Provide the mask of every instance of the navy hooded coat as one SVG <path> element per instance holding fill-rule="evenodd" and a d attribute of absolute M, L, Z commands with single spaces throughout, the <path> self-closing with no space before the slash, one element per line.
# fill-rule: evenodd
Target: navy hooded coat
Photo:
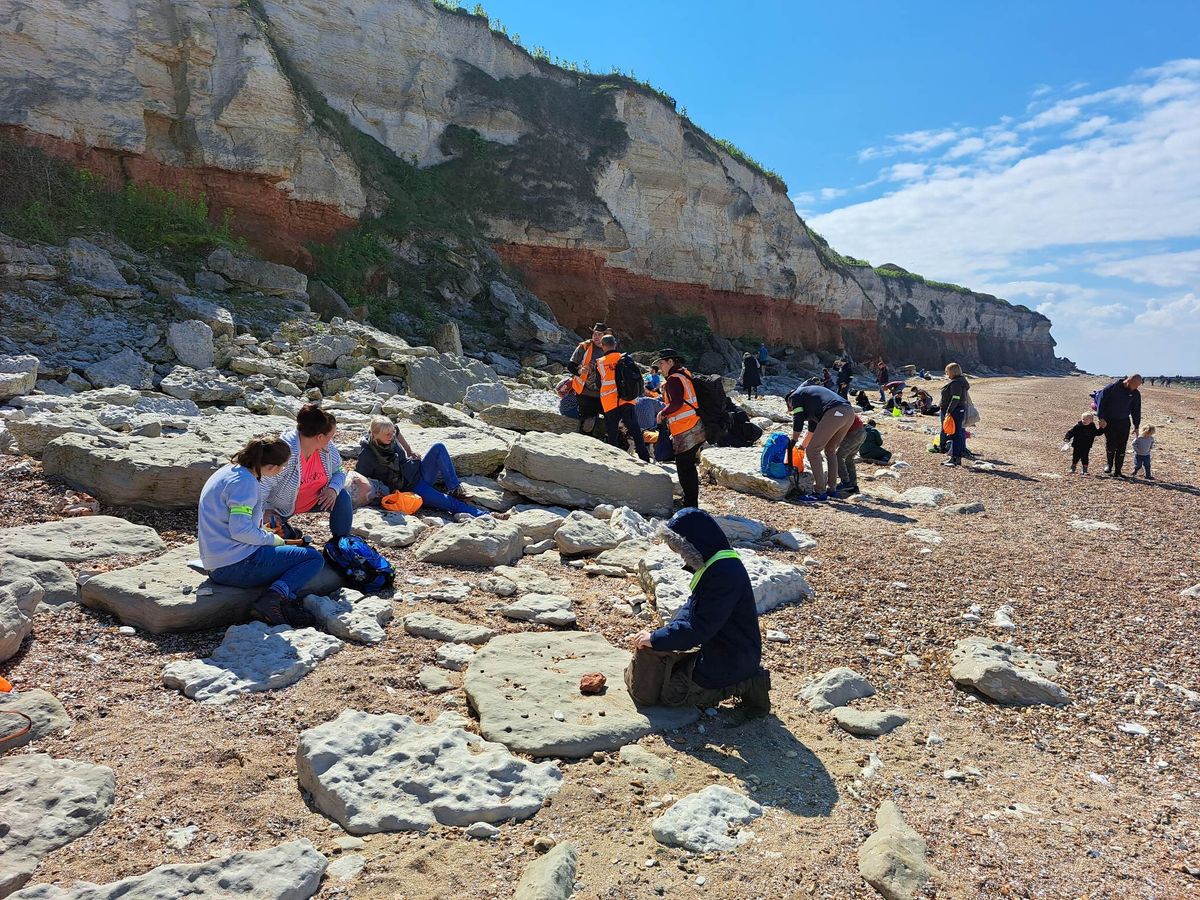
<path fill-rule="evenodd" d="M 652 633 L 650 642 L 656 651 L 679 651 L 700 647 L 699 657 L 692 678 L 701 687 L 717 689 L 733 685 L 757 674 L 761 664 L 761 638 L 751 582 L 743 563 L 738 559 L 721 559 L 707 568 L 691 596 L 670 623 Z M 731 549 L 727 539 L 712 517 L 700 510 L 691 508 L 679 511 L 666 526 L 689 542 L 706 561 L 719 551 Z"/>

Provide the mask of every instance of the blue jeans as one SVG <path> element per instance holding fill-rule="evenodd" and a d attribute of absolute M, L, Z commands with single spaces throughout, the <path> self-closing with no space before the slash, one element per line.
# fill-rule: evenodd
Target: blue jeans
<path fill-rule="evenodd" d="M 422 478 L 411 490 L 420 496 L 425 506 L 455 514 L 465 513 L 475 517 L 485 515 L 486 511 L 472 506 L 435 488 L 440 480 L 449 492 L 456 490 L 461 484 L 447 449 L 443 443 L 434 443 L 421 459 Z"/>
<path fill-rule="evenodd" d="M 1134 476 L 1139 470 L 1144 467 L 1145 473 L 1145 477 L 1151 478 L 1151 456 L 1148 454 L 1135 454 L 1135 463 Z"/>
<path fill-rule="evenodd" d="M 966 428 L 964 423 L 966 410 L 961 408 L 958 412 L 954 413 L 952 417 L 955 424 L 955 430 L 953 435 L 949 436 L 950 448 L 950 454 L 953 459 L 961 459 L 966 448 Z"/>
<path fill-rule="evenodd" d="M 321 571 L 324 565 L 323 557 L 320 551 L 312 547 L 290 546 L 262 546 L 249 556 L 239 562 L 216 569 L 210 573 L 210 580 L 222 585 L 245 588 L 255 588 L 269 585 L 270 589 L 289 600 L 296 600 L 299 591 Z"/>
<path fill-rule="evenodd" d="M 353 500 L 345 489 L 339 491 L 334 505 L 329 514 L 329 527 L 332 537 L 337 538 L 349 535 L 352 523 L 353 513 Z M 320 511 L 317 506 L 308 512 Z M 284 518 L 285 523 L 290 522 L 290 518 Z"/>

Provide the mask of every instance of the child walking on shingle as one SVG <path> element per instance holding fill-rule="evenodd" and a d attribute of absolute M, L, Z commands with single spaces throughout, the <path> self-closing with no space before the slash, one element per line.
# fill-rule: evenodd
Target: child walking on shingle
<path fill-rule="evenodd" d="M 1151 473 L 1151 459 L 1150 454 L 1155 442 L 1154 436 L 1156 429 L 1151 425 L 1145 425 L 1141 427 L 1139 436 L 1133 440 L 1132 444 L 1135 455 L 1135 466 L 1133 477 L 1137 476 L 1139 470 L 1144 467 L 1146 480 L 1155 480 Z"/>
<path fill-rule="evenodd" d="M 1070 469 L 1071 474 L 1076 473 L 1077 466 L 1082 464 L 1082 475 L 1088 475 L 1089 455 L 1096 436 L 1100 433 L 1094 423 L 1094 414 L 1090 412 L 1085 412 L 1080 419 L 1064 436 L 1064 441 L 1070 441 L 1072 449 L 1072 459 Z"/>

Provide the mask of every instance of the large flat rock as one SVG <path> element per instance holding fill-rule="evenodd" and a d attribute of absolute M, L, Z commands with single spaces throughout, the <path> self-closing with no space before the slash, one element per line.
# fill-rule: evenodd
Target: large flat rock
<path fill-rule="evenodd" d="M 1070 701 L 1067 691 L 1051 679 L 1057 676 L 1057 663 L 1011 644 L 994 641 L 984 637 L 974 636 L 959 640 L 951 656 L 951 677 L 959 686 L 972 688 L 985 696 L 1002 703 L 1014 705 L 1061 705 Z"/>
<path fill-rule="evenodd" d="M 352 834 L 399 831 L 423 831 L 435 824 L 464 827 L 476 822 L 522 821 L 540 810 L 547 796 L 559 791 L 563 775 L 553 763 L 532 763 L 511 754 L 503 745 L 487 741 L 464 729 L 465 719 L 446 713 L 430 725 L 421 725 L 406 715 L 375 715 L 347 709 L 337 719 L 301 732 L 296 754 L 299 785 L 311 794 L 316 806 Z"/>
<path fill-rule="evenodd" d="M 509 452 L 509 444 L 496 430 L 458 426 L 438 428 L 404 428 L 404 436 L 417 455 L 423 456 L 434 443 L 441 443 L 445 445 L 459 476 L 492 475 L 501 468 Z"/>
<path fill-rule="evenodd" d="M 519 432 L 544 432 L 562 434 L 575 433 L 580 425 L 578 419 L 560 415 L 557 411 L 517 401 L 511 401 L 503 405 L 492 405 L 482 410 L 478 416 L 481 420 L 490 425 Z"/>
<path fill-rule="evenodd" d="M 416 516 L 409 516 L 397 511 L 391 511 L 370 507 L 366 507 L 354 511 L 351 534 L 364 538 L 374 547 L 393 548 L 404 547 L 416 542 L 428 529 L 427 525 Z"/>
<path fill-rule="evenodd" d="M 784 500 L 791 486 L 790 478 L 778 479 L 761 474 L 759 467 L 761 447 L 735 448 L 705 447 L 701 453 L 699 464 L 701 474 L 714 478 L 717 483 L 736 491 L 775 500 Z"/>
<path fill-rule="evenodd" d="M 676 729 L 697 720 L 697 708 L 637 708 L 624 688 L 623 673 L 631 658 L 629 652 L 611 645 L 598 633 L 513 633 L 494 638 L 476 653 L 465 674 L 464 687 L 472 707 L 478 711 L 483 737 L 502 742 L 514 751 L 540 756 L 584 757 L 596 752 L 616 749 L 654 731 Z M 608 689 L 600 695 L 580 695 L 579 687 L 581 675 L 600 671 L 607 679 Z"/>
<path fill-rule="evenodd" d="M 79 563 L 112 556 L 139 556 L 164 550 L 164 544 L 154 529 L 111 516 L 91 516 L 0 529 L 0 552 L 30 560 L 55 560 L 66 563 Z"/>
<path fill-rule="evenodd" d="M 196 631 L 227 626 L 247 620 L 249 607 L 265 587 L 240 588 L 216 584 L 205 574 L 188 565 L 199 556 L 198 544 L 189 544 L 128 569 L 110 571 L 88 579 L 81 588 L 81 602 L 86 606 L 110 613 L 125 623 L 155 633 Z M 344 585 L 341 578 L 327 566 L 301 591 L 301 595 L 310 594 L 326 595 Z"/>
<path fill-rule="evenodd" d="M 3 736 L 13 734 L 26 724 L 19 717 L 0 715 L 0 754 L 16 749 L 55 731 L 60 731 L 71 727 L 72 720 L 60 702 L 52 695 L 40 688 L 16 692 L 0 693 L 0 712 L 19 712 L 29 717 L 32 724 L 28 733 L 16 739 L 5 740 Z"/>
<path fill-rule="evenodd" d="M 672 506 L 672 479 L 664 470 L 656 465 L 643 463 L 625 452 L 594 439 L 577 434 L 528 433 L 514 442 L 505 462 L 506 471 L 519 473 L 535 481 L 555 483 L 618 506 L 628 506 L 645 515 L 660 515 L 668 513 Z"/>
<path fill-rule="evenodd" d="M 0 662 L 4 662 L 16 654 L 24 640 L 32 630 L 35 611 L 44 593 L 38 583 L 28 578 L 20 578 L 0 585 Z"/>
<path fill-rule="evenodd" d="M 44 855 L 86 834 L 106 819 L 114 796 L 115 778 L 112 768 L 57 758 L 39 753 L 0 757 L 0 897 L 6 896 L 27 882 Z"/>
<path fill-rule="evenodd" d="M 320 661 L 342 649 L 343 645 L 339 639 L 311 628 L 293 629 L 286 625 L 271 627 L 262 622 L 255 622 L 230 627 L 220 645 L 209 658 L 171 662 L 163 670 L 163 682 L 166 687 L 179 690 L 187 697 L 206 703 L 228 703 L 245 693 L 280 689 L 296 682 L 313 670 Z"/>
<path fill-rule="evenodd" d="M 42 588 L 43 594 L 38 610 L 40 613 L 60 611 L 66 607 L 76 605 L 78 600 L 78 588 L 75 577 L 65 564 L 56 560 L 35 560 L 25 559 L 6 553 L 0 553 L 0 586 L 19 578 L 28 578 L 34 581 Z"/>
<path fill-rule="evenodd" d="M 423 540 L 415 549 L 414 553 L 417 559 L 423 562 L 462 566 L 485 566 L 510 565 L 523 557 L 523 546 L 520 531 L 512 524 L 487 517 L 482 517 L 465 522 L 444 526 Z"/>
<path fill-rule="evenodd" d="M 27 888 L 13 895 L 13 900 L 175 900 L 179 898 L 225 898 L 239 897 L 256 900 L 306 900 L 315 894 L 328 865 L 326 857 L 317 851 L 308 840 L 301 840 L 258 851 L 244 851 L 198 863 L 165 864 L 144 874 L 103 885 L 78 882 L 67 889 L 46 884 Z"/>

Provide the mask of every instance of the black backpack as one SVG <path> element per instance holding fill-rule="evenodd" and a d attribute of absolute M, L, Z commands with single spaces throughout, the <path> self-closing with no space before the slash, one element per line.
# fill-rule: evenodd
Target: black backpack
<path fill-rule="evenodd" d="M 627 401 L 635 400 L 644 393 L 644 385 L 640 369 L 637 364 L 630 356 L 623 354 L 617 361 L 614 371 L 614 375 L 618 398 Z"/>
<path fill-rule="evenodd" d="M 715 446 L 722 440 L 730 427 L 731 421 L 727 408 L 728 402 L 721 375 L 700 375 L 692 374 L 692 380 L 697 399 L 697 411 L 705 430 L 705 442 Z"/>

